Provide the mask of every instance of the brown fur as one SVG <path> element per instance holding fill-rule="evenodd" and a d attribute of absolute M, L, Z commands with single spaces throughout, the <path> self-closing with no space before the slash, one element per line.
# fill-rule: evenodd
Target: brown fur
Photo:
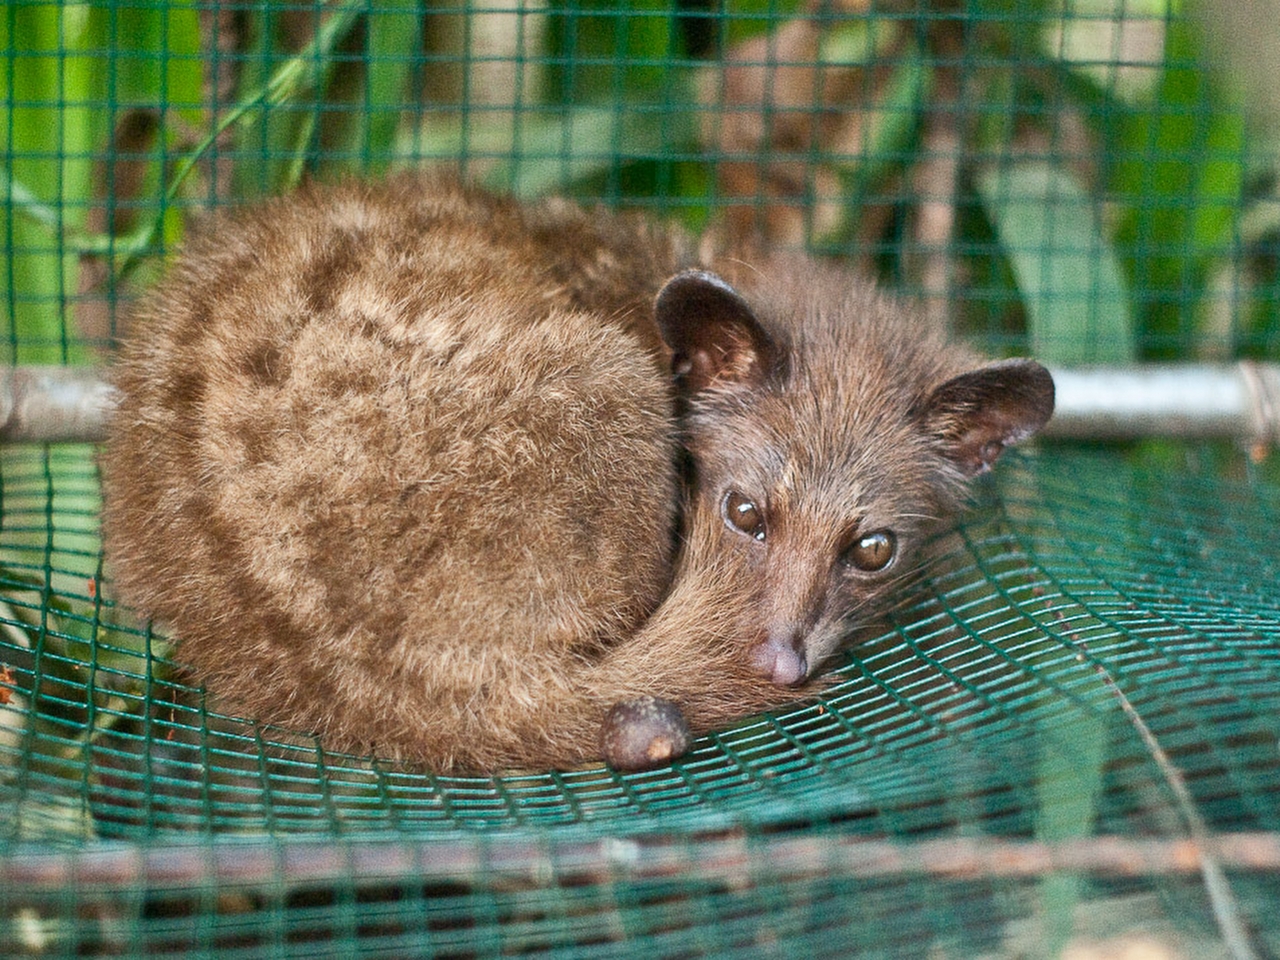
<path fill-rule="evenodd" d="M 443 772 L 567 766 L 593 758 L 600 719 L 612 703 L 648 693 L 678 702 L 695 733 L 811 695 L 812 687 L 784 685 L 811 674 L 847 633 L 849 618 L 873 611 L 911 568 L 910 556 L 932 521 L 953 509 L 965 478 L 1048 418 L 1042 383 L 1025 381 L 1030 365 L 966 378 L 976 362 L 912 324 L 897 306 L 841 274 L 802 260 L 720 265 L 746 298 L 699 274 L 682 274 L 655 295 L 690 259 L 685 242 L 636 220 L 584 211 L 557 201 L 531 206 L 406 176 L 384 184 L 309 189 L 217 222 L 192 243 L 146 306 L 116 369 L 121 398 L 104 456 L 104 536 L 120 597 L 174 629 L 182 657 L 225 704 L 256 718 L 318 733 L 330 748 L 400 757 Z M 852 535 L 892 528 L 900 553 L 884 571 L 868 575 L 837 562 Z M 727 525 L 721 511 L 727 489 L 745 491 L 768 507 L 768 548 Z M 800 678 L 769 668 L 773 654 L 801 668 Z M 679 469 L 682 447 L 691 461 L 684 494 Z"/>

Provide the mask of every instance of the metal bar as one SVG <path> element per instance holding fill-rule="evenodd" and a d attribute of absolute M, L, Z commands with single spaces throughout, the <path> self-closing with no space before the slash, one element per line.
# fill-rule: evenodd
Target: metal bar
<path fill-rule="evenodd" d="M 565 841 L 506 838 L 499 842 L 403 837 L 376 839 L 238 838 L 216 842 L 171 842 L 149 846 L 107 842 L 63 852 L 36 845 L 16 847 L 0 858 L 0 890 L 26 893 L 140 886 L 168 889 L 227 885 L 300 884 L 450 880 L 499 885 L 514 883 L 543 885 L 568 876 L 578 883 L 612 884 L 624 880 L 709 880 L 739 884 L 765 876 L 790 879 L 856 877 L 969 879 L 995 877 L 1038 878 L 1066 871 L 1127 878 L 1195 874 L 1206 855 L 1234 871 L 1275 871 L 1280 865 L 1280 835 L 1270 831 L 1210 834 L 1202 838 L 1141 838 L 1107 835 L 1051 843 L 984 837 L 892 842 L 851 835 L 680 837 Z"/>
<path fill-rule="evenodd" d="M 106 416 L 114 405 L 114 389 L 105 381 L 102 370 L 88 367 L 26 366 L 0 369 L 0 442 L 95 442 L 103 439 Z"/>
<path fill-rule="evenodd" d="M 1044 431 L 1046 436 L 1086 439 L 1132 439 L 1148 437 L 1204 438 L 1234 438 L 1253 443 L 1280 445 L 1280 365 L 1245 361 L 1232 365 L 1155 365 L 1131 368 L 1053 369 L 1057 398 L 1055 415 Z"/>
<path fill-rule="evenodd" d="M 1057 388 L 1057 409 L 1045 432 L 1045 436 L 1076 439 L 1134 439 L 1147 437 L 1202 438 L 1233 438 L 1249 443 L 1280 447 L 1280 364 L 1245 362 L 1229 365 L 1158 365 L 1130 368 L 1084 368 L 1052 370 Z M 100 369 L 69 367 L 15 367 L 0 369 L 0 442 L 96 442 L 103 438 L 106 418 L 114 403 L 114 393 Z"/>

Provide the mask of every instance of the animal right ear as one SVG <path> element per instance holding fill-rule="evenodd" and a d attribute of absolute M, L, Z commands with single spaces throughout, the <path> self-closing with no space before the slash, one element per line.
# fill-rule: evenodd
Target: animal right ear
<path fill-rule="evenodd" d="M 663 339 L 673 352 L 672 368 L 679 392 L 687 397 L 716 384 L 741 383 L 751 385 L 759 384 L 773 365 L 778 352 L 774 343 L 760 325 L 748 304 L 728 283 L 708 271 L 690 270 L 676 275 L 663 286 L 655 301 L 656 320 Z"/>
<path fill-rule="evenodd" d="M 1053 414 L 1055 400 L 1054 382 L 1046 369 L 1035 361 L 1015 359 L 992 363 L 943 383 L 932 392 L 919 413 L 926 429 L 940 443 L 945 454 L 968 476 L 988 471 L 1005 447 L 1026 439 L 1040 430 Z"/>

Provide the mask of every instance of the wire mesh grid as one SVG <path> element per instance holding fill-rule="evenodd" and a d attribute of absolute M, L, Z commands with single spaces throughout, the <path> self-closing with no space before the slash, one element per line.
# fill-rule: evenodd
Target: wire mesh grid
<path fill-rule="evenodd" d="M 459 779 L 331 752 L 300 735 L 217 714 L 174 662 L 170 637 L 114 605 L 98 539 L 95 452 L 90 445 L 6 445 L 0 455 L 0 952 L 19 955 L 618 955 L 1027 955 L 1135 938 L 1178 956 L 1248 956 L 1280 951 L 1272 907 L 1278 890 L 1280 627 L 1275 463 L 1220 448 L 1153 443 L 1089 450 L 1056 445 L 1012 460 L 943 542 L 925 580 L 878 632 L 859 641 L 814 704 L 716 732 L 670 768 L 623 776 L 604 767 Z M 138 297 L 199 212 L 321 178 L 440 163 L 502 189 L 639 207 L 698 231 L 762 233 L 769 243 L 838 255 L 908 293 L 980 345 L 1064 364 L 1278 356 L 1280 344 L 1275 102 L 1252 78 L 1277 52 L 1247 48 L 1248 12 L 1208 15 L 1161 2 L 1044 4 L 689 3 L 424 5 L 341 1 L 324 4 L 9 4 L 0 16 L 4 291 L 13 364 L 104 361 Z"/>
<path fill-rule="evenodd" d="M 214 716 L 146 648 L 159 638 L 116 628 L 100 609 L 91 650 L 76 629 L 7 610 L 4 647 L 13 697 L 0 724 L 6 775 L 0 784 L 9 852 L 4 868 L 10 950 L 22 944 L 20 916 L 59 918 L 49 941 L 170 954 L 191 950 L 339 954 L 349 949 L 474 954 L 555 947 L 586 954 L 623 949 L 790 953 L 798 944 L 827 956 L 858 948 L 905 953 L 932 945 L 952 956 L 1017 945 L 1017 921 L 1046 908 L 1050 877 L 1075 876 L 1091 909 L 1122 902 L 1128 924 L 1177 917 L 1179 943 L 1213 943 L 1215 919 L 1201 888 L 1171 772 L 1184 780 L 1204 829 L 1221 841 L 1236 904 L 1270 943 L 1280 777 L 1274 720 L 1280 707 L 1280 626 L 1269 523 L 1280 503 L 1273 489 L 1117 467 L 1113 455 L 1058 452 L 1019 460 L 958 529 L 957 541 L 887 632 L 860 645 L 817 704 L 707 737 L 673 767 L 624 777 L 603 767 L 478 779 L 433 777 L 299 745 L 244 721 Z M 1128 703 L 1166 755 L 1160 762 L 1121 703 Z M 90 558 L 50 553 L 50 566 L 62 570 Z M 1083 540 L 1082 525 L 1108 534 Z"/>

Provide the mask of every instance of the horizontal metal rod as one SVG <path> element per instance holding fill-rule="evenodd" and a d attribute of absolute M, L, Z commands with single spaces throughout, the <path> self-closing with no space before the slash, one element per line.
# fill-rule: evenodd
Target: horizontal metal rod
<path fill-rule="evenodd" d="M 1053 369 L 1057 392 L 1056 414 L 1044 432 L 1046 436 L 1079 439 L 1134 439 L 1148 437 L 1201 438 L 1234 438 L 1245 442 L 1280 446 L 1280 364 L 1245 362 L 1228 365 L 1187 364 L 1113 368 Z M 43 366 L 0 368 L 0 442 L 93 442 L 103 439 L 105 420 L 114 403 L 114 393 L 100 368 Z"/>
<path fill-rule="evenodd" d="M 1047 436 L 1086 439 L 1133 439 L 1149 437 L 1199 438 L 1231 438 L 1271 446 L 1280 445 L 1280 365 L 1245 361 L 1230 365 L 1184 364 L 1113 368 L 1053 369 L 1057 398 L 1055 415 L 1044 431 Z"/>
<path fill-rule="evenodd" d="M 115 390 L 106 382 L 102 368 L 49 366 L 20 366 L 0 369 L 0 442 L 94 442 L 103 439 L 106 416 L 114 406 Z"/>
<path fill-rule="evenodd" d="M 0 888 L 15 897 L 53 892 L 155 888 L 180 890 L 225 885 L 421 882 L 444 879 L 501 887 L 514 883 L 543 886 L 565 877 L 581 883 L 612 884 L 620 880 L 758 882 L 762 876 L 785 880 L 920 877 L 948 880 L 998 877 L 1039 878 L 1066 871 L 1105 876 L 1142 877 L 1186 875 L 1197 872 L 1204 857 L 1234 871 L 1275 871 L 1280 865 L 1280 836 L 1273 832 L 1211 834 L 1202 838 L 1140 838 L 1108 835 L 1049 843 L 1005 839 L 956 837 L 910 842 L 881 841 L 858 836 L 727 836 L 716 839 L 651 838 L 551 841 L 510 837 L 484 843 L 466 839 L 337 839 L 323 842 L 299 838 L 236 838 L 216 843 L 174 842 L 149 847 L 107 842 L 76 850 L 57 851 L 35 846 L 19 847 L 0 859 Z"/>

